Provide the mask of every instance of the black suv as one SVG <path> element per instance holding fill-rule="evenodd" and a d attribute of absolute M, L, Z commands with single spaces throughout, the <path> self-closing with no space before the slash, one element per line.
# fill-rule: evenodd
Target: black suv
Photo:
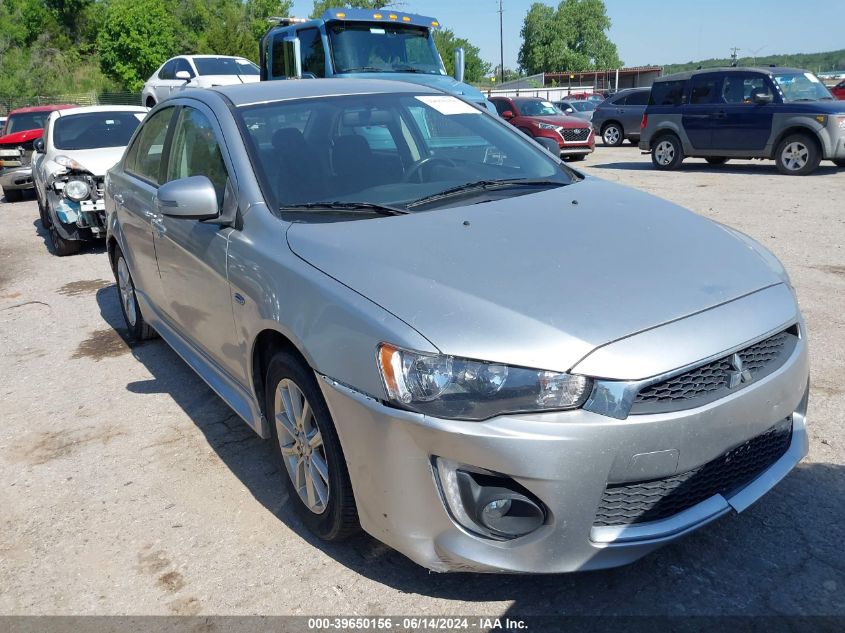
<path fill-rule="evenodd" d="M 716 68 L 676 74 L 659 78 L 652 86 L 650 101 L 643 118 L 639 147 L 651 153 L 654 167 L 665 170 L 677 168 L 685 157 L 702 157 L 712 164 L 722 164 L 731 158 L 752 159 L 774 159 L 780 172 L 791 175 L 805 175 L 815 170 L 823 159 L 832 160 L 838 167 L 845 167 L 845 103 L 836 100 L 813 73 L 799 69 L 774 68 Z"/>

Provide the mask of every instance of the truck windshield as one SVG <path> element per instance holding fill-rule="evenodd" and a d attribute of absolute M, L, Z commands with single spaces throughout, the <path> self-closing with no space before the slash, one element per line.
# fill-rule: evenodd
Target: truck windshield
<path fill-rule="evenodd" d="M 347 23 L 333 23 L 327 29 L 336 73 L 365 72 L 411 72 L 442 75 L 446 73 L 439 58 L 429 40 L 429 32 L 426 28 L 389 24 L 380 25 Z"/>
<path fill-rule="evenodd" d="M 40 111 L 38 112 L 28 112 L 10 115 L 6 123 L 5 134 L 9 134 L 29 130 L 43 128 L 46 121 L 50 114 L 50 111 Z"/>
<path fill-rule="evenodd" d="M 807 72 L 803 73 L 791 73 L 777 74 L 773 77 L 783 93 L 784 99 L 788 102 L 803 101 L 832 100 L 833 98 L 829 91 L 813 73 Z"/>
<path fill-rule="evenodd" d="M 226 57 L 195 57 L 193 60 L 200 75 L 260 75 L 259 67 L 245 59 Z"/>
<path fill-rule="evenodd" d="M 144 113 L 138 112 L 96 112 L 59 117 L 53 127 L 53 145 L 60 150 L 81 150 L 111 147 L 121 147 L 127 145 L 132 135 L 144 117 Z"/>

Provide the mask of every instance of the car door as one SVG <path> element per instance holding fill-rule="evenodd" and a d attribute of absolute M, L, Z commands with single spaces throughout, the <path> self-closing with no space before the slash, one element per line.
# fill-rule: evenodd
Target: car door
<path fill-rule="evenodd" d="M 690 80 L 687 89 L 686 103 L 683 107 L 682 124 L 687 137 L 694 148 L 707 151 L 713 148 L 713 128 L 720 123 L 717 117 L 718 104 L 717 99 L 722 80 L 722 73 L 704 73 L 693 76 Z"/>
<path fill-rule="evenodd" d="M 113 169 L 109 176 L 109 190 L 106 195 L 113 200 L 123 238 L 121 246 L 130 268 L 139 298 L 158 309 L 162 298 L 160 277 L 156 257 L 152 225 L 155 215 L 156 203 L 155 198 L 158 187 L 163 181 L 169 140 L 176 108 L 171 106 L 162 108 L 146 118 L 132 141 L 121 168 Z"/>
<path fill-rule="evenodd" d="M 621 122 L 624 129 L 624 133 L 626 137 L 635 136 L 639 136 L 641 127 L 642 118 L 649 99 L 649 91 L 645 90 L 637 90 L 629 94 L 625 100 L 625 104 L 622 108 Z"/>
<path fill-rule="evenodd" d="M 162 309 L 167 319 L 182 337 L 188 340 L 206 356 L 235 376 L 241 365 L 233 355 L 235 330 L 230 291 L 226 271 L 226 261 L 229 235 L 233 229 L 216 223 L 158 215 L 154 230 L 155 248 L 164 296 Z M 204 105 L 194 102 L 181 108 L 173 135 L 166 174 L 166 182 L 201 175 L 208 177 L 215 186 L 220 206 L 236 203 L 234 194 L 236 187 L 225 154 L 225 144 L 213 113 Z"/>
<path fill-rule="evenodd" d="M 183 83 L 175 78 L 177 59 L 172 59 L 165 63 L 159 72 L 153 88 L 157 103 L 169 97 L 173 88 L 178 84 Z"/>
<path fill-rule="evenodd" d="M 752 153 L 762 151 L 766 146 L 771 135 L 776 106 L 774 102 L 779 99 L 768 77 L 764 73 L 742 72 L 725 73 L 713 130 L 713 149 L 718 150 L 748 150 Z M 768 94 L 772 99 L 772 103 L 755 103 L 754 95 L 758 93 Z"/>

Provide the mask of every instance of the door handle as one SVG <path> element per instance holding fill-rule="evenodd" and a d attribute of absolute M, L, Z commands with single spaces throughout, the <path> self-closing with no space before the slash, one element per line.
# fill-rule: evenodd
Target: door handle
<path fill-rule="evenodd" d="M 149 220 L 152 227 L 156 232 L 159 237 L 163 237 L 167 230 L 162 216 L 160 216 L 153 214 L 153 217 Z"/>
<path fill-rule="evenodd" d="M 718 119 L 723 119 L 727 117 L 727 113 L 724 111 L 718 111 L 711 114 L 711 118 Z"/>
<path fill-rule="evenodd" d="M 124 198 L 122 194 L 116 194 L 112 197 L 114 201 L 117 206 L 122 207 L 124 206 Z"/>

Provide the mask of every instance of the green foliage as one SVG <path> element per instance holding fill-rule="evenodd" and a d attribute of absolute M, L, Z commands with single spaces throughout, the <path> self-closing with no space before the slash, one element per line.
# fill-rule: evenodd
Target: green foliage
<path fill-rule="evenodd" d="M 742 57 L 737 60 L 738 66 L 767 66 L 771 65 L 802 68 L 815 72 L 834 71 L 845 71 L 845 49 L 815 53 L 777 54 L 755 57 Z M 697 62 L 692 61 L 682 64 L 670 64 L 664 66 L 664 74 L 693 70 L 700 66 L 704 68 L 731 66 L 732 60 L 727 58 L 709 59 Z"/>
<path fill-rule="evenodd" d="M 491 65 L 480 57 L 480 49 L 464 38 L 456 37 L 453 31 L 447 28 L 441 28 L 434 31 L 434 38 L 439 52 L 449 75 L 454 75 L 455 65 L 455 53 L 457 49 L 462 47 L 465 52 L 465 81 L 469 83 L 478 83 L 491 71 Z"/>
<path fill-rule="evenodd" d="M 97 38 L 97 46 L 103 71 L 119 80 L 131 90 L 140 90 L 147 78 L 175 49 L 176 18 L 162 0 L 110 0 L 106 6 Z"/>
<path fill-rule="evenodd" d="M 534 3 L 526 16 L 521 33 L 523 40 L 518 59 L 520 66 L 529 74 L 556 71 L 580 71 L 621 67 L 622 63 L 618 56 L 616 45 L 609 40 L 606 33 L 611 25 L 603 0 L 562 0 L 556 9 L 538 2 Z"/>
<path fill-rule="evenodd" d="M 315 18 L 320 17 L 326 10 L 336 8 L 350 8 L 379 9 L 396 3 L 385 0 L 349 0 L 345 1 L 333 0 L 315 0 L 313 8 L 310 17 Z"/>

